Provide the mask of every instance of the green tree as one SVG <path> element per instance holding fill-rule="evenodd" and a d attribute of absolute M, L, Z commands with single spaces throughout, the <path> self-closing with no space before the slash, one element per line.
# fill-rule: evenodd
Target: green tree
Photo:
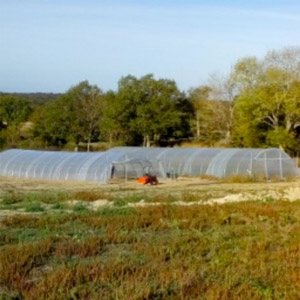
<path fill-rule="evenodd" d="M 32 119 L 35 125 L 33 131 L 35 137 L 42 140 L 45 144 L 46 147 L 51 146 L 61 147 L 70 141 L 74 141 L 77 149 L 79 142 L 87 142 L 87 150 L 90 151 L 90 144 L 92 140 L 98 140 L 99 136 L 99 125 L 102 112 L 102 92 L 97 86 L 91 85 L 86 81 L 84 81 L 71 88 L 56 100 L 47 104 L 36 111 Z"/>
<path fill-rule="evenodd" d="M 299 151 L 299 140 L 300 126 L 299 119 L 300 113 L 299 109 L 300 101 L 299 97 L 300 67 L 300 48 L 288 48 L 281 50 L 274 50 L 269 52 L 261 61 L 254 57 L 243 58 L 236 63 L 230 75 L 228 80 L 232 82 L 234 87 L 234 105 L 233 116 L 232 137 L 231 141 L 235 145 L 247 147 L 278 147 L 291 152 Z"/>
<path fill-rule="evenodd" d="M 12 123 L 11 125 L 4 129 L 0 131 L 0 139 L 6 147 L 13 148 L 17 147 L 22 138 L 21 133 L 21 128 L 20 124 Z"/>
<path fill-rule="evenodd" d="M 22 99 L 16 96 L 10 95 L 0 95 L 0 132 L 1 146 L 14 147 L 18 147 L 18 142 L 22 139 L 21 130 L 23 123 L 27 121 L 29 117 L 32 112 L 32 108 L 29 102 Z"/>
<path fill-rule="evenodd" d="M 32 135 L 35 140 L 43 145 L 46 149 L 52 146 L 58 147 L 60 148 L 65 145 L 68 141 L 73 120 L 72 116 L 69 111 L 69 107 L 66 105 L 64 100 L 60 98 L 57 100 L 38 108 L 32 115 L 31 120 L 34 125 L 32 129 Z"/>
<path fill-rule="evenodd" d="M 234 91 L 236 97 L 241 91 L 254 87 L 257 83 L 261 75 L 262 70 L 262 66 L 261 64 L 256 57 L 246 57 L 237 61 L 237 62 L 234 66 L 232 71 L 229 76 L 229 81 L 230 81 Z"/>
<path fill-rule="evenodd" d="M 152 75 L 146 75 L 140 79 L 136 90 L 138 98 L 137 101 L 136 118 L 132 119 L 131 122 L 132 127 L 143 137 L 143 145 L 149 147 L 151 143 L 158 144 L 163 140 L 167 140 L 172 138 L 177 139 L 183 138 L 186 133 L 186 128 L 183 123 L 184 119 L 183 116 L 188 115 L 188 104 L 183 93 L 179 91 L 174 81 L 163 79 L 155 80 Z"/>
<path fill-rule="evenodd" d="M 14 123 L 14 124 L 18 124 L 27 120 L 32 111 L 32 109 L 28 101 L 25 101 L 20 98 L 14 96 L 8 95 L 0 95 L 0 125 L 3 129 L 3 127 L 7 127 Z"/>
<path fill-rule="evenodd" d="M 181 139 L 189 133 L 188 115 L 192 113 L 192 109 L 191 105 L 183 93 L 179 91 L 174 81 L 163 79 L 155 80 L 153 75 L 149 74 L 138 79 L 130 75 L 120 79 L 117 93 L 109 93 L 106 98 L 106 102 L 104 112 L 104 120 L 103 124 L 107 132 L 109 131 L 116 136 L 123 134 L 126 143 L 136 145 L 141 143 L 145 146 L 150 146 L 150 144 L 160 144 L 167 141 Z"/>
<path fill-rule="evenodd" d="M 102 91 L 95 85 L 91 85 L 86 81 L 84 81 L 69 89 L 66 94 L 62 96 L 62 100 L 68 108 L 68 112 L 72 118 L 72 122 L 70 129 L 70 134 L 75 141 L 76 145 L 81 141 L 87 142 L 87 151 L 90 151 L 90 144 L 92 140 L 98 140 L 100 133 L 99 128 L 100 121 L 102 114 L 103 103 L 102 102 Z"/>
<path fill-rule="evenodd" d="M 125 96 L 119 94 L 111 91 L 107 92 L 103 99 L 103 116 L 100 123 L 100 128 L 101 132 L 103 132 L 105 139 L 109 142 L 109 146 L 120 145 L 135 145 L 139 139 L 134 131 L 130 126 L 130 122 L 131 118 L 135 117 L 135 109 L 131 104 L 130 106 L 130 101 L 127 101 Z"/>
<path fill-rule="evenodd" d="M 261 81 L 253 88 L 243 91 L 237 100 L 236 115 L 234 134 L 235 141 L 240 145 L 249 147 L 268 146 L 275 146 L 290 151 L 295 150 L 296 144 L 296 139 L 299 138 L 300 120 L 300 87 L 299 82 L 293 81 L 293 75 L 283 70 L 277 69 L 267 69 L 261 78 Z"/>

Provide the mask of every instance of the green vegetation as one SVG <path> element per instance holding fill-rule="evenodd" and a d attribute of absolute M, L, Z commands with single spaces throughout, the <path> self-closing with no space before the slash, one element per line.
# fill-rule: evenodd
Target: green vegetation
<path fill-rule="evenodd" d="M 298 182 L 253 183 L 233 178 L 227 183 L 212 180 L 200 185 L 192 181 L 185 187 L 186 180 L 166 183 L 155 187 L 147 187 L 132 185 L 99 186 L 55 185 L 44 182 L 26 181 L 19 183 L 3 179 L 0 183 L 0 299 L 92 299 L 245 299 L 297 299 L 299 284 L 300 202 L 297 200 Z M 214 204 L 213 199 L 223 199 L 235 201 L 247 194 L 250 200 L 236 203 Z"/>
<path fill-rule="evenodd" d="M 203 146 L 275 147 L 279 147 L 294 155 L 299 152 L 300 126 L 300 71 L 299 67 L 300 48 L 290 48 L 278 51 L 271 51 L 261 60 L 255 57 L 248 57 L 238 60 L 228 76 L 220 78 L 216 76 L 211 77 L 205 85 L 193 88 L 187 93 L 180 91 L 173 80 L 165 79 L 156 79 L 150 74 L 137 78 L 131 75 L 120 78 L 117 91 L 102 92 L 100 88 L 85 81 L 77 84 L 61 95 L 51 95 L 37 94 L 27 96 L 23 94 L 0 94 L 0 147 L 5 148 L 15 147 L 26 148 L 81 150 L 100 150 L 116 145 L 159 145 L 192 144 Z M 42 101 L 46 96 L 52 101 Z"/>
<path fill-rule="evenodd" d="M 117 206 L 101 208 L 97 211 L 76 209 L 71 213 L 64 213 L 17 215 L 1 219 L 0 236 L 0 289 L 3 299 L 250 299 L 297 299 L 299 288 L 299 255 L 300 202 L 262 201 L 220 205 L 175 206 L 165 205 L 136 208 Z"/>
<path fill-rule="evenodd" d="M 189 136 L 189 126 L 188 121 L 192 116 L 193 111 L 190 103 L 184 94 L 177 87 L 174 81 L 162 79 L 155 80 L 152 75 L 147 75 L 138 79 L 133 76 L 128 76 L 123 78 L 119 81 L 119 85 L 117 93 L 109 92 L 104 100 L 104 115 L 101 125 L 107 138 L 111 142 L 116 140 L 122 143 L 131 145 L 142 144 L 145 146 L 152 144 L 161 144 L 163 140 L 183 138 Z"/>

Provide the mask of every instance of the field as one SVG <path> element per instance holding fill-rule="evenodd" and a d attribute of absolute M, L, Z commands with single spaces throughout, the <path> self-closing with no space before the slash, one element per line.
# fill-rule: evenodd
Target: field
<path fill-rule="evenodd" d="M 69 182 L 50 182 L 31 180 L 0 178 L 0 299 L 131 299 L 270 299 L 300 299 L 300 186 L 298 181 L 265 183 L 245 182 L 237 178 L 224 182 L 211 179 L 182 179 L 162 183 L 157 186 L 139 186 L 134 182 L 125 183 L 121 182 L 103 186 L 92 184 Z"/>

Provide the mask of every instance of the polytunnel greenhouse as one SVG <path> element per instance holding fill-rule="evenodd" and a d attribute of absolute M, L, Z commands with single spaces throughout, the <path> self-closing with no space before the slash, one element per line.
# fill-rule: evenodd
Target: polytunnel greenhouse
<path fill-rule="evenodd" d="M 33 178 L 51 180 L 69 180 L 88 181 L 102 183 L 108 183 L 111 178 L 137 178 L 147 173 L 154 175 L 161 178 L 184 176 L 202 176 L 225 177 L 237 175 L 270 178 L 274 177 L 281 178 L 294 177 L 298 175 L 298 169 L 294 160 L 283 151 L 273 148 L 268 149 L 208 148 L 155 148 L 133 147 L 119 147 L 101 152 L 69 152 L 22 150 L 8 150 L 0 153 L 0 176 L 12 176 L 24 178 Z"/>

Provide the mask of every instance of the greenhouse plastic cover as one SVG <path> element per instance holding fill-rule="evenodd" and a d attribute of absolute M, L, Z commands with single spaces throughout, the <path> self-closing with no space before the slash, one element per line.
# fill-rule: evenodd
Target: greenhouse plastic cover
<path fill-rule="evenodd" d="M 61 180 L 74 180 L 107 183 L 113 177 L 138 178 L 147 172 L 162 178 L 173 176 L 197 176 L 204 175 L 216 177 L 225 177 L 234 175 L 272 177 L 284 178 L 298 176 L 295 162 L 284 152 L 276 148 L 264 149 L 212 148 L 155 148 L 133 147 L 118 147 L 102 152 L 69 152 L 22 150 L 8 150 L 0 153 L 0 176 L 14 176 L 24 178 L 31 178 Z"/>

